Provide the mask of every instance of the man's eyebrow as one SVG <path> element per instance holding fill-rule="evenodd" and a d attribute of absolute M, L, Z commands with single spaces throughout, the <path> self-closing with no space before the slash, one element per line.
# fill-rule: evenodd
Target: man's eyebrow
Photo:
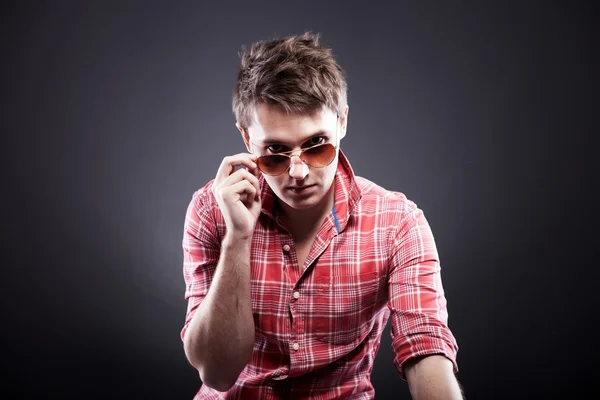
<path fill-rule="evenodd" d="M 327 136 L 328 134 L 329 133 L 324 130 L 320 130 L 320 131 L 314 133 L 309 136 L 304 140 L 301 142 L 304 143 L 310 140 L 315 137 L 320 136 Z M 282 141 L 277 139 L 265 139 L 260 142 L 264 145 L 281 144 L 287 144 Z"/>

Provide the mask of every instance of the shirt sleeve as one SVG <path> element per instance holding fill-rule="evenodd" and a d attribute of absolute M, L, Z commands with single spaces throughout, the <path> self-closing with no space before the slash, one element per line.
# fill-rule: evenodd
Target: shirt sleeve
<path fill-rule="evenodd" d="M 219 259 L 220 249 L 220 243 L 214 217 L 211 211 L 212 207 L 206 199 L 206 194 L 202 195 L 195 193 L 187 208 L 184 225 L 182 245 L 183 251 L 183 275 L 185 283 L 185 292 L 184 296 L 187 301 L 187 308 L 184 325 L 180 333 L 182 341 L 188 326 L 195 312 L 208 292 Z"/>
<path fill-rule="evenodd" d="M 431 229 L 422 211 L 410 201 L 394 241 L 388 283 L 388 306 L 391 312 L 391 326 L 392 348 L 394 355 L 393 363 L 402 379 L 407 380 L 402 366 L 410 359 L 419 356 L 438 354 L 445 356 L 453 363 L 454 374 L 458 372 L 456 357 L 458 349 L 457 343 L 448 325 L 447 302 L 442 284 L 439 257 Z"/>

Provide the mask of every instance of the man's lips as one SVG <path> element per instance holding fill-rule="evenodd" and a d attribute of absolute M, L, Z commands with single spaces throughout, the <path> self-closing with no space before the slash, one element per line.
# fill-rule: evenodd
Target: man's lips
<path fill-rule="evenodd" d="M 288 186 L 288 190 L 295 193 L 303 193 L 309 190 L 315 186 L 316 185 L 306 185 L 302 186 Z"/>
<path fill-rule="evenodd" d="M 310 185 L 296 186 L 292 186 L 288 187 L 288 189 L 299 190 L 300 190 L 310 187 L 314 186 L 314 184 Z"/>

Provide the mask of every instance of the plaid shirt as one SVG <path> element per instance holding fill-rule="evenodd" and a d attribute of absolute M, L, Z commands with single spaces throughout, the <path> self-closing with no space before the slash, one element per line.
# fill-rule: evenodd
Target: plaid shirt
<path fill-rule="evenodd" d="M 403 364 L 411 357 L 439 353 L 450 359 L 456 372 L 457 343 L 447 324 L 448 316 L 440 272 L 440 263 L 433 235 L 423 212 L 402 193 L 385 190 L 368 180 L 355 175 L 346 157 L 340 150 L 335 182 L 335 204 L 319 231 L 303 267 L 298 264 L 292 236 L 284 229 L 278 229 L 278 217 L 274 195 L 262 176 L 260 177 L 262 212 L 257 222 L 251 246 L 251 299 L 255 328 L 255 342 L 251 359 L 229 391 L 220 393 L 203 384 L 194 399 L 349 399 L 373 399 L 375 394 L 370 376 L 382 333 L 390 315 L 394 366 L 404 380 Z M 221 241 L 225 234 L 226 224 L 210 189 L 211 181 L 194 193 L 186 213 L 183 242 L 185 297 L 188 301 L 187 313 L 181 334 L 183 338 L 189 322 L 208 291 L 219 259 Z"/>

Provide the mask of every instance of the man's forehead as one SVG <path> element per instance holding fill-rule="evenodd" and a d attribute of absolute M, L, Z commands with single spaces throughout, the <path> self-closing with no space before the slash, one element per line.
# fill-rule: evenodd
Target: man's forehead
<path fill-rule="evenodd" d="M 277 107 L 264 105 L 255 108 L 250 126 L 248 127 L 249 133 L 254 141 L 261 141 L 290 143 L 309 139 L 316 134 L 325 135 L 332 132 L 335 128 L 336 115 L 326 108 L 307 115 L 299 115 L 289 114 Z"/>

